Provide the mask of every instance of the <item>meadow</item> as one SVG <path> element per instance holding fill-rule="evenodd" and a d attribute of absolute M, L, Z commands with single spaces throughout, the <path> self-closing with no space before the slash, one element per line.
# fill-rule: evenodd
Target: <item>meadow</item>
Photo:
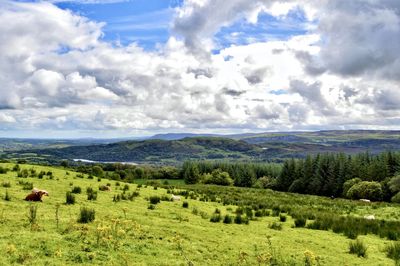
<path fill-rule="evenodd" d="M 17 171 L 11 171 L 15 164 L 1 163 L 1 167 L 11 169 L 6 173 L 0 174 L 0 248 L 1 252 L 0 265 L 28 264 L 43 265 L 199 265 L 395 265 L 395 258 L 399 256 L 399 248 L 393 248 L 399 238 L 400 206 L 396 204 L 382 203 L 363 203 L 358 201 L 276 192 L 265 189 L 240 188 L 205 185 L 185 185 L 176 181 L 162 187 L 156 184 L 148 185 L 141 179 L 137 184 L 94 178 L 63 168 L 21 164 L 18 172 L 28 172 L 28 177 L 18 177 Z M 33 186 L 49 191 L 49 197 L 43 197 L 43 202 L 27 202 L 23 200 Z M 87 223 L 77 222 L 83 208 L 94 212 L 94 220 Z M 66 192 L 72 192 L 75 204 L 66 204 Z M 173 193 L 181 195 L 182 201 L 169 201 Z M 102 191 L 98 187 L 110 185 L 112 191 Z M 365 220 L 364 215 L 374 215 L 375 220 Z M 93 199 L 88 201 L 88 193 Z M 346 225 L 346 230 L 338 224 Z"/>

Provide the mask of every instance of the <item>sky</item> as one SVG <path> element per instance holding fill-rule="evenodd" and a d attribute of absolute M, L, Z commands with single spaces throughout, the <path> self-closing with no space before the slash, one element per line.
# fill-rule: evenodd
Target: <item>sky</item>
<path fill-rule="evenodd" d="M 174 0 L 18 0 L 1 0 L 0 5 L 0 137 L 61 138 L 93 137 L 97 138 L 134 137 L 171 132 L 216 133 L 223 134 L 249 132 L 349 129 L 400 129 L 400 1 L 396 0 Z"/>

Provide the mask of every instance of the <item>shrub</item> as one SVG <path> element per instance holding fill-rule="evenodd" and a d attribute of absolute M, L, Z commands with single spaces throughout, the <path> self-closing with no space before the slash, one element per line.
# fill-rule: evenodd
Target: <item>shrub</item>
<path fill-rule="evenodd" d="M 248 224 L 249 222 L 247 218 L 240 216 L 242 215 L 237 214 L 235 218 L 234 219 L 234 223 L 239 224 L 245 223 L 243 224 Z"/>
<path fill-rule="evenodd" d="M 149 210 L 153 210 L 157 207 L 153 204 L 149 204 L 148 208 Z"/>
<path fill-rule="evenodd" d="M 351 187 L 358 183 L 360 183 L 362 180 L 359 178 L 352 178 L 354 179 L 347 180 L 343 185 L 343 196 L 347 197 L 347 193 Z"/>
<path fill-rule="evenodd" d="M 374 201 L 378 201 L 382 200 L 383 196 L 382 185 L 377 182 L 362 181 L 362 182 L 357 183 L 350 188 L 347 192 L 346 196 L 349 198 L 354 199 L 369 199 Z"/>
<path fill-rule="evenodd" d="M 75 204 L 75 196 L 69 191 L 67 192 L 66 193 L 66 204 L 70 205 Z"/>
<path fill-rule="evenodd" d="M 71 193 L 78 194 L 82 193 L 81 192 L 81 187 L 77 186 L 75 186 L 71 191 Z"/>
<path fill-rule="evenodd" d="M 97 198 L 97 190 L 96 192 L 93 188 L 89 187 L 88 187 L 86 191 L 87 195 L 87 200 L 96 200 Z"/>
<path fill-rule="evenodd" d="M 357 254 L 358 257 L 365 257 L 367 256 L 366 251 L 367 253 L 367 247 L 360 239 L 356 239 L 358 240 L 352 241 L 349 244 L 349 253 L 352 254 Z"/>
<path fill-rule="evenodd" d="M 186 201 L 184 201 L 182 205 L 183 208 L 188 208 L 189 207 L 189 203 Z"/>
<path fill-rule="evenodd" d="M 125 184 L 123 188 L 123 191 L 128 191 L 130 188 L 128 184 Z"/>
<path fill-rule="evenodd" d="M 385 250 L 387 257 L 396 261 L 396 264 L 397 266 L 400 261 L 400 242 L 394 242 L 396 243 L 392 243 L 385 247 Z"/>
<path fill-rule="evenodd" d="M 8 192 L 8 190 L 6 190 L 4 198 L 5 201 L 11 201 L 11 197 Z"/>
<path fill-rule="evenodd" d="M 197 215 L 199 214 L 199 212 L 197 208 L 198 207 L 193 207 L 192 212 L 192 214 Z"/>
<path fill-rule="evenodd" d="M 287 219 L 286 215 L 284 215 L 280 214 L 280 221 L 282 222 L 286 222 L 286 218 Z"/>
<path fill-rule="evenodd" d="M 87 223 L 91 222 L 95 220 L 95 210 L 90 208 L 85 207 L 81 207 L 77 222 L 80 223 Z"/>
<path fill-rule="evenodd" d="M 261 210 L 257 210 L 257 212 L 256 210 L 254 214 L 255 216 L 256 217 L 262 217 L 264 214 L 265 213 Z"/>
<path fill-rule="evenodd" d="M 23 190 L 32 190 L 33 188 L 33 183 L 29 182 L 19 182 L 22 186 Z"/>
<path fill-rule="evenodd" d="M 231 224 L 233 221 L 233 220 L 231 216 L 227 214 L 227 215 L 224 216 L 223 223 L 227 224 Z"/>
<path fill-rule="evenodd" d="M 151 196 L 149 199 L 150 203 L 152 204 L 156 204 L 160 203 L 160 199 L 161 200 L 159 196 Z"/>
<path fill-rule="evenodd" d="M 114 195 L 113 198 L 113 202 L 117 202 L 121 201 L 121 197 L 120 194 L 116 194 L 118 195 Z"/>
<path fill-rule="evenodd" d="M 2 183 L 2 187 L 8 188 L 11 187 L 11 183 L 9 182 L 3 181 Z"/>
<path fill-rule="evenodd" d="M 307 219 L 306 221 L 306 218 L 302 217 L 299 217 L 294 220 L 295 227 L 305 227 Z"/>
<path fill-rule="evenodd" d="M 282 224 L 280 223 L 274 222 L 270 224 L 269 227 L 271 229 L 276 230 L 280 230 L 278 231 L 282 230 Z"/>
<path fill-rule="evenodd" d="M 6 174 L 8 171 L 8 169 L 1 166 L 0 167 L 0 174 Z"/>
<path fill-rule="evenodd" d="M 29 224 L 31 225 L 31 230 L 36 223 L 37 219 L 37 206 L 35 205 L 30 205 L 29 209 L 28 216 L 27 216 Z"/>
<path fill-rule="evenodd" d="M 171 201 L 171 197 L 167 195 L 162 195 L 160 199 L 162 201 Z"/>
<path fill-rule="evenodd" d="M 17 164 L 13 166 L 12 171 L 17 172 L 20 170 L 20 166 Z"/>
<path fill-rule="evenodd" d="M 221 221 L 221 215 L 219 213 L 215 213 L 211 216 L 210 221 L 211 222 L 216 223 Z"/>
<path fill-rule="evenodd" d="M 46 173 L 43 171 L 41 171 L 38 175 L 39 180 L 40 179 L 44 179 L 43 178 Z"/>

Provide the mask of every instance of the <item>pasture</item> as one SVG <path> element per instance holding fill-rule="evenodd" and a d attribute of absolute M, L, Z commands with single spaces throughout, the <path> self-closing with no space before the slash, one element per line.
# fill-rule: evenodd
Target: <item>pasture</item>
<path fill-rule="evenodd" d="M 205 186 L 186 186 L 176 183 L 174 187 L 166 188 L 147 186 L 141 180 L 139 185 L 103 179 L 92 178 L 61 168 L 32 165 L 20 165 L 20 171 L 28 169 L 28 177 L 17 177 L 17 171 L 11 171 L 15 164 L 0 164 L 0 166 L 11 169 L 6 173 L 0 174 L 0 248 L 1 252 L 0 265 L 24 264 L 49 265 L 95 264 L 100 265 L 395 265 L 394 260 L 387 257 L 387 247 L 395 243 L 399 237 L 396 226 L 400 219 L 398 205 L 383 203 L 364 203 L 339 199 L 333 200 L 321 197 L 275 192 L 268 190 Z M 355 226 L 355 235 L 335 230 L 334 221 L 329 220 L 331 228 L 318 228 L 306 227 L 321 219 L 321 223 L 331 218 L 348 217 L 349 226 Z M 27 202 L 23 200 L 30 191 L 31 186 L 47 190 L 50 196 L 43 196 L 43 202 Z M 350 253 L 349 243 L 354 243 L 356 237 L 367 248 L 365 257 Z M 78 219 L 82 206 L 95 211 L 94 221 L 87 223 L 79 223 Z M 373 215 L 376 219 L 365 225 L 375 229 L 372 233 L 349 223 L 363 224 L 364 215 Z M 249 223 L 234 223 L 238 212 L 238 205 L 242 206 L 242 217 L 248 217 Z M 71 193 L 75 199 L 75 204 L 66 204 L 66 192 L 77 191 L 76 187 L 82 188 L 80 193 Z M 305 227 L 295 227 L 295 220 L 305 216 L 306 222 Z M 96 199 L 88 200 L 87 187 L 97 193 Z M 168 201 L 172 194 L 181 194 L 181 201 Z M 112 191 L 101 191 L 98 186 L 110 185 Z M 150 200 L 159 197 L 160 203 L 150 204 Z M 211 218 L 220 215 L 220 219 L 210 222 Z M 41 171 L 47 173 L 41 178 L 37 177 Z M 37 217 L 33 216 L 35 205 Z M 232 221 L 224 219 L 228 215 Z M 34 172 L 36 176 L 29 177 Z"/>

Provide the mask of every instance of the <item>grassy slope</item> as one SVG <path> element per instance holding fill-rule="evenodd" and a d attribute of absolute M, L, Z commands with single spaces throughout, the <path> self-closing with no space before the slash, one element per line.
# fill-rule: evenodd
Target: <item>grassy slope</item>
<path fill-rule="evenodd" d="M 270 251 L 266 244 L 267 236 L 271 236 L 272 245 L 276 251 L 286 258 L 293 256 L 299 261 L 303 261 L 305 251 L 309 250 L 321 258 L 321 265 L 393 265 L 392 261 L 386 258 L 382 250 L 389 241 L 383 240 L 376 236 L 369 235 L 360 237 L 368 246 L 368 258 L 364 259 L 348 254 L 348 246 L 349 240 L 345 237 L 331 232 L 291 228 L 293 222 L 289 216 L 282 231 L 270 230 L 267 225 L 273 221 L 277 221 L 278 217 L 265 217 L 246 225 L 226 225 L 222 223 L 215 224 L 191 213 L 193 207 L 210 214 L 218 207 L 225 215 L 229 206 L 223 206 L 219 203 L 203 202 L 188 199 L 190 209 L 183 209 L 180 202 L 162 202 L 153 210 L 147 210 L 148 202 L 145 198 L 154 195 L 166 195 L 166 190 L 162 189 L 155 190 L 151 187 L 140 188 L 140 196 L 133 201 L 112 202 L 112 197 L 119 188 L 115 186 L 115 181 L 101 181 L 77 178 L 75 173 L 66 176 L 66 170 L 47 167 L 22 165 L 28 168 L 33 167 L 38 170 L 51 170 L 54 174 L 54 179 L 27 178 L 22 180 L 33 182 L 35 187 L 47 189 L 51 195 L 41 203 L 35 203 L 38 207 L 38 230 L 31 231 L 26 218 L 30 204 L 22 200 L 27 193 L 16 182 L 22 178 L 16 178 L 16 172 L 0 175 L 0 182 L 10 181 L 12 185 L 8 190 L 12 197 L 11 202 L 0 201 L 0 248 L 1 252 L 0 265 L 6 265 L 21 262 L 38 265 L 60 265 L 80 263 L 87 264 L 94 263 L 100 265 L 187 265 L 181 251 L 196 265 L 237 265 L 240 251 L 247 253 L 247 265 L 255 265 L 254 247 L 256 244 L 260 253 L 266 253 Z M 96 222 L 86 225 L 76 224 L 77 215 L 81 206 L 87 206 L 96 209 Z M 98 192 L 98 201 L 88 202 L 84 191 L 89 185 L 97 189 L 98 184 L 112 183 L 112 192 Z M 83 193 L 77 196 L 77 203 L 73 205 L 64 205 L 66 191 L 70 189 L 70 183 L 82 187 Z M 57 230 L 55 220 L 55 211 L 57 203 L 61 204 L 60 211 L 60 224 Z M 111 238 L 106 228 L 119 223 L 119 229 Z M 97 246 L 96 232 L 105 232 Z M 394 206 L 384 212 L 399 211 L 398 207 Z M 0 187 L 0 194 L 4 195 L 6 188 Z M 361 215 L 369 210 L 357 210 Z M 136 186 L 131 184 L 130 191 L 134 190 Z M 177 248 L 180 242 L 182 249 Z M 124 218 L 124 208 L 127 214 Z M 115 243 L 120 245 L 115 249 Z M 0 164 L 9 167 L 12 165 Z"/>

